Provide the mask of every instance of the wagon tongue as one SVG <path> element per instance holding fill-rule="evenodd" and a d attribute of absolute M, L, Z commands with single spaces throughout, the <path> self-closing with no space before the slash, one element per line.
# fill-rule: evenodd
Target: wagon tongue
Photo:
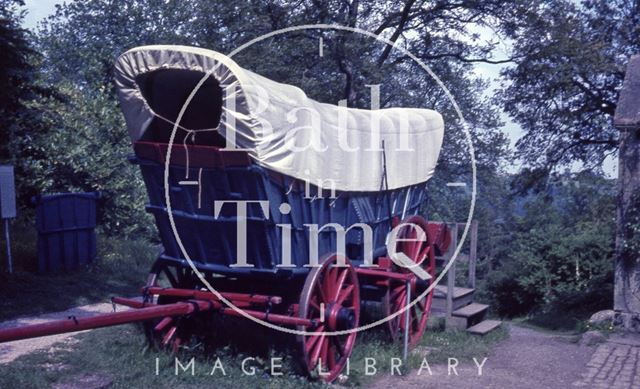
<path fill-rule="evenodd" d="M 146 306 L 137 301 L 125 301 L 128 299 L 118 299 L 119 304 L 125 303 L 137 309 L 127 311 L 99 314 L 94 316 L 79 318 L 72 316 L 65 320 L 54 321 L 50 322 L 0 330 L 0 343 L 5 342 L 64 333 L 74 332 L 97 328 L 138 322 L 158 318 L 188 315 L 197 312 L 209 310 L 215 308 L 208 301 L 194 300 L 164 305 L 150 304 Z"/>

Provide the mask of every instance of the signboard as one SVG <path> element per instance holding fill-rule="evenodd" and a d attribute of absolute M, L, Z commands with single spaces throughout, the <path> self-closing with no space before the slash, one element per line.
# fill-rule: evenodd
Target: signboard
<path fill-rule="evenodd" d="M 0 218 L 7 219 L 16 217 L 16 196 L 14 174 L 13 166 L 9 165 L 0 165 Z"/>

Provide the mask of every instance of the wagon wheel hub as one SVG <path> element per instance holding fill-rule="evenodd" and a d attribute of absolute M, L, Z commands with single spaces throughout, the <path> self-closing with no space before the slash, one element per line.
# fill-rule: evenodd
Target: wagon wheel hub
<path fill-rule="evenodd" d="M 328 310 L 328 316 L 327 323 L 330 330 L 335 331 L 342 331 L 351 329 L 356 327 L 356 316 L 354 310 L 334 303 L 329 305 Z"/>

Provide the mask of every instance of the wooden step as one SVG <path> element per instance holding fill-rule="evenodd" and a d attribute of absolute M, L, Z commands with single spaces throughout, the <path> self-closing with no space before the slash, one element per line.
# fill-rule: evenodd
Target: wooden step
<path fill-rule="evenodd" d="M 497 328 L 501 326 L 502 322 L 497 320 L 485 320 L 467 329 L 468 333 L 479 335 L 484 335 Z"/>
<path fill-rule="evenodd" d="M 447 321 L 448 325 L 459 329 L 464 330 L 477 324 L 483 321 L 489 306 L 484 304 L 474 303 L 469 304 L 452 312 L 452 317 Z"/>
<path fill-rule="evenodd" d="M 473 295 L 475 290 L 470 288 L 454 287 L 453 292 L 453 306 L 452 308 L 454 311 L 473 302 Z M 446 311 L 446 305 L 447 287 L 444 285 L 437 285 L 434 289 L 434 296 L 432 304 L 432 309 L 436 311 Z"/>
<path fill-rule="evenodd" d="M 452 315 L 460 317 L 469 318 L 485 313 L 489 306 L 484 304 L 476 303 L 472 303 L 467 305 L 452 312 Z"/>
<path fill-rule="evenodd" d="M 474 293 L 475 289 L 469 288 L 457 287 L 453 287 L 453 298 L 456 299 L 462 298 Z M 434 298 L 446 298 L 447 294 L 447 285 L 436 285 L 434 289 Z"/>

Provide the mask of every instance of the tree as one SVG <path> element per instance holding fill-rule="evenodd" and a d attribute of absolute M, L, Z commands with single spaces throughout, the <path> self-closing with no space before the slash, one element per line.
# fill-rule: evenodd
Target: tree
<path fill-rule="evenodd" d="M 58 7 L 56 13 L 43 23 L 38 35 L 37 46 L 46 59 L 41 63 L 43 80 L 64 89 L 67 104 L 49 110 L 60 132 L 51 131 L 46 137 L 70 137 L 55 139 L 74 145 L 74 132 L 79 126 L 91 142 L 101 144 L 103 137 L 110 139 L 113 163 L 131 151 L 117 106 L 113 85 L 113 64 L 119 54 L 134 46 L 163 43 L 200 46 L 227 53 L 250 39 L 286 26 L 317 23 L 335 23 L 373 31 L 410 50 L 427 63 L 452 91 L 470 126 L 476 147 L 478 163 L 490 171 L 496 170 L 505 153 L 506 140 L 500 131 L 497 108 L 481 94 L 487 83 L 473 75 L 471 65 L 475 61 L 492 61 L 489 55 L 495 43 L 482 44 L 471 28 L 478 24 L 491 25 L 500 33 L 508 34 L 529 3 L 520 0 L 505 8 L 499 0 L 478 0 L 455 2 L 406 0 L 400 4 L 390 1 L 369 2 L 334 0 L 323 2 L 312 0 L 293 2 L 248 0 L 217 2 L 198 0 L 180 2 L 123 0 L 119 1 L 71 1 Z M 440 166 L 441 186 L 451 177 L 470 170 L 466 141 L 455 111 L 438 86 L 406 56 L 369 38 L 332 31 L 311 30 L 272 38 L 248 49 L 234 58 L 240 65 L 276 80 L 301 87 L 314 99 L 334 104 L 345 98 L 352 107 L 369 107 L 370 84 L 382 84 L 382 106 L 419 106 L 437 109 L 444 114 L 447 127 L 445 145 Z M 91 157 L 86 160 L 63 158 L 59 164 L 46 168 L 47 177 L 56 177 L 58 187 L 72 183 L 65 178 L 70 172 L 86 181 L 85 187 L 96 187 L 105 176 L 98 175 Z M 138 187 L 125 197 L 141 207 L 144 196 L 140 180 L 132 180 L 135 171 L 115 163 L 109 176 Z M 39 156 L 29 160 L 33 166 L 42 165 L 50 143 L 43 140 Z M 317 57 L 319 37 L 324 37 L 326 55 L 322 58 Z M 120 187 L 107 195 L 107 200 L 126 194 L 126 189 Z M 140 217 L 136 214 L 120 224 L 134 226 Z M 115 226 L 114 209 L 106 213 L 110 226 Z M 124 207 L 123 203 L 111 201 L 113 207 Z M 90 126 L 78 113 L 90 118 Z"/>
<path fill-rule="evenodd" d="M 505 69 L 502 74 L 506 80 L 500 96 L 506 110 L 526 133 L 517 143 L 518 155 L 540 179 L 555 168 L 579 162 L 585 169 L 599 169 L 606 156 L 615 154 L 618 146 L 618 137 L 612 121 L 620 88 L 623 80 L 625 65 L 631 54 L 640 52 L 640 0 L 584 0 L 578 5 L 568 0 L 550 0 L 539 6 L 537 12 L 539 16 L 529 19 L 525 25 L 514 34 L 513 54 L 515 66 Z"/>
<path fill-rule="evenodd" d="M 28 58 L 35 54 L 31 46 L 28 32 L 20 27 L 23 16 L 18 7 L 24 5 L 21 0 L 0 0 L 0 51 L 3 55 L 0 55 L 0 137 L 5 140 L 10 139 L 12 129 L 15 125 L 15 119 L 19 112 L 24 111 L 23 101 L 32 92 L 33 68 Z M 7 160 L 10 156 L 6 140 L 0 143 L 0 160 Z"/>

